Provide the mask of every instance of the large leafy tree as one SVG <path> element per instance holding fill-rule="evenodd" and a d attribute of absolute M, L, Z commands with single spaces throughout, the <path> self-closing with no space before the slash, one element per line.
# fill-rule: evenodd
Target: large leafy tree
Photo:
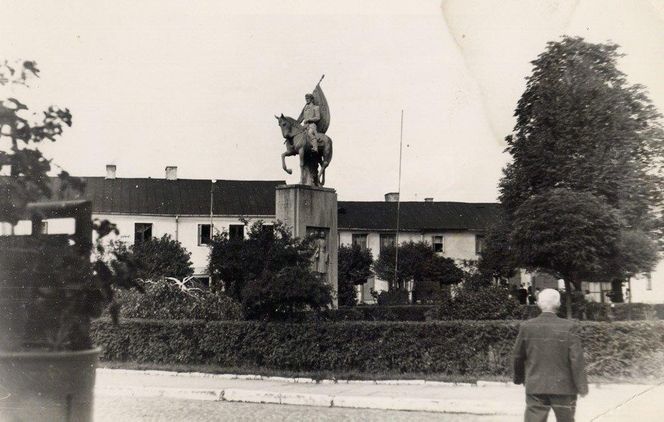
<path fill-rule="evenodd" d="M 113 244 L 114 249 L 118 255 L 130 255 L 137 268 L 136 277 L 145 280 L 157 281 L 163 277 L 172 277 L 180 279 L 193 275 L 194 271 L 191 260 L 191 253 L 184 248 L 180 242 L 174 239 L 170 235 L 166 234 L 159 238 L 154 238 L 131 246 L 127 246 L 123 243 L 117 243 Z"/>
<path fill-rule="evenodd" d="M 403 290 L 409 281 L 420 282 L 426 281 L 439 283 L 441 285 L 450 285 L 462 281 L 464 274 L 462 270 L 456 266 L 452 259 L 437 255 L 429 244 L 425 242 L 411 242 L 400 244 L 398 251 L 398 268 L 395 269 L 396 255 L 397 251 L 396 247 L 389 247 L 382 250 L 374 265 L 374 269 L 379 278 L 390 282 L 390 290 Z"/>
<path fill-rule="evenodd" d="M 291 317 L 296 312 L 311 309 L 320 309 L 332 304 L 332 290 L 323 277 L 312 269 L 312 258 L 315 251 L 312 239 L 306 238 L 302 239 L 293 237 L 289 229 L 280 223 L 268 227 L 259 221 L 249 227 L 247 239 L 231 239 L 226 232 L 216 236 L 212 240 L 209 262 L 209 271 L 217 285 L 222 285 L 228 295 L 242 303 L 247 317 L 252 318 L 282 319 Z"/>
<path fill-rule="evenodd" d="M 641 85 L 629 85 L 625 75 L 617 69 L 618 48 L 616 44 L 592 44 L 578 37 L 563 37 L 560 41 L 548 42 L 546 50 L 533 62 L 533 71 L 515 111 L 517 122 L 514 133 L 506 138 L 513 160 L 504 170 L 504 176 L 500 183 L 501 201 L 505 209 L 508 227 L 514 231 L 511 246 L 515 247 L 517 262 L 522 266 L 543 268 L 556 273 L 568 273 L 567 265 L 554 256 L 565 252 L 538 242 L 538 231 L 525 232 L 527 226 L 534 230 L 547 227 L 566 235 L 566 247 L 574 247 L 592 274 L 616 280 L 618 287 L 624 277 L 651 269 L 655 261 L 655 240 L 661 239 L 664 144 L 664 132 L 659 121 L 660 116 Z M 535 199 L 553 206 L 556 198 L 586 200 L 597 206 L 597 223 L 572 221 L 570 216 L 558 218 L 537 206 Z M 556 205 L 559 213 L 569 213 L 579 208 L 583 215 L 590 216 L 590 210 L 576 202 Z M 589 238 L 611 241 L 612 258 L 606 259 L 604 248 L 597 249 Z M 540 254 L 526 253 L 528 246 L 518 242 L 537 244 Z M 586 230 L 571 230 L 562 226 L 569 223 L 577 223 Z M 637 244 L 642 254 L 637 256 L 626 249 Z M 578 193 L 585 196 L 575 196 L 562 190 Z M 588 271 L 574 271 L 580 274 Z"/>
<path fill-rule="evenodd" d="M 363 249 L 358 245 L 350 245 L 352 246 L 340 245 L 338 252 L 338 301 L 340 306 L 354 306 L 356 303 L 355 286 L 364 284 L 372 274 L 372 269 L 373 259 L 371 250 L 367 249 Z"/>

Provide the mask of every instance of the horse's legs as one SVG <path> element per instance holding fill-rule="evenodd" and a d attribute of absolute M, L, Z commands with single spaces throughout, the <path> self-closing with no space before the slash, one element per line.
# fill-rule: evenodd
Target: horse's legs
<path fill-rule="evenodd" d="M 324 186 L 325 182 L 325 170 L 328 164 L 326 162 L 322 162 L 324 163 L 321 163 L 321 166 L 319 174 L 320 176 L 320 186 Z"/>
<path fill-rule="evenodd" d="M 305 162 L 305 149 L 303 145 L 298 151 L 300 163 L 301 179 L 300 183 L 303 184 L 307 184 L 305 179 L 306 175 Z"/>
<path fill-rule="evenodd" d="M 292 174 L 292 170 L 286 167 L 285 157 L 295 155 L 293 151 L 289 150 L 281 154 L 282 166 L 283 170 L 287 172 L 288 174 Z"/>

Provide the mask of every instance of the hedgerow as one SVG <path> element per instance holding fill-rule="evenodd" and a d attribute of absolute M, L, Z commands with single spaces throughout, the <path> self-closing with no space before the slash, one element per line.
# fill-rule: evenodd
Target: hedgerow
<path fill-rule="evenodd" d="M 355 371 L 369 374 L 386 372 L 481 376 L 509 374 L 511 349 L 518 330 L 519 321 L 443 321 L 421 322 L 375 322 L 361 321 L 302 323 L 269 323 L 249 321 L 191 321 L 123 320 L 118 327 L 105 320 L 98 320 L 93 325 L 94 342 L 103 348 L 104 360 L 165 364 L 199 364 L 252 369 L 269 369 L 295 371 Z M 664 367 L 661 350 L 664 346 L 664 322 L 579 322 L 580 333 L 585 349 L 589 375 L 608 376 L 664 376 Z"/>

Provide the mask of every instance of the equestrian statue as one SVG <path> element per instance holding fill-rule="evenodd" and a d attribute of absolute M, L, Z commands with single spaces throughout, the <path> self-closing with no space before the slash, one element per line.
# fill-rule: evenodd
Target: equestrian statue
<path fill-rule="evenodd" d="M 329 108 L 319 83 L 324 79 L 324 74 L 313 92 L 305 95 L 306 103 L 298 119 L 286 116 L 275 116 L 281 129 L 285 141 L 286 151 L 281 154 L 282 168 L 290 175 L 293 171 L 286 166 L 285 157 L 298 155 L 299 159 L 301 174 L 300 184 L 314 186 L 323 186 L 325 182 L 325 171 L 332 158 L 332 139 L 325 134 L 329 126 L 330 120 Z"/>

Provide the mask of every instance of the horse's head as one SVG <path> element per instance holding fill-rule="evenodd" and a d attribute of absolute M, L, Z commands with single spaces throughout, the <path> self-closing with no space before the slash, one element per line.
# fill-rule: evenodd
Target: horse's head
<path fill-rule="evenodd" d="M 281 116 L 275 116 L 282 131 L 282 136 L 285 138 L 292 138 L 295 134 L 295 129 L 299 127 L 298 121 L 290 117 L 286 116 L 285 117 L 282 113 Z"/>

